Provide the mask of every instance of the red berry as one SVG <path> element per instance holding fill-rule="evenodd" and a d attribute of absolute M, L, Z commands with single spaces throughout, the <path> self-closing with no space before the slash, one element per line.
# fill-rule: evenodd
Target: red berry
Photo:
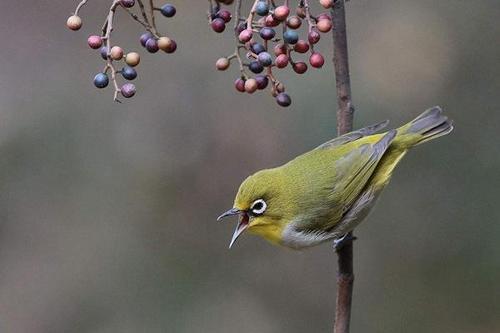
<path fill-rule="evenodd" d="M 331 8 L 333 6 L 334 2 L 334 0 L 320 0 L 320 4 L 326 9 Z"/>
<path fill-rule="evenodd" d="M 285 45 L 280 43 L 281 44 L 277 44 L 274 48 L 274 53 L 277 57 L 278 56 L 281 54 L 285 54 L 287 53 L 287 49 Z"/>
<path fill-rule="evenodd" d="M 253 34 L 252 30 L 248 29 L 244 29 L 239 35 L 239 40 L 244 43 L 250 41 L 253 35 Z"/>
<path fill-rule="evenodd" d="M 265 19 L 265 25 L 268 27 L 274 27 L 278 26 L 280 22 L 271 15 L 268 15 Z"/>
<path fill-rule="evenodd" d="M 331 21 L 332 20 L 331 16 L 327 13 L 323 13 L 317 16 L 319 17 L 315 18 L 319 21 L 320 20 L 326 19 Z"/>
<path fill-rule="evenodd" d="M 94 35 L 92 35 L 88 37 L 88 45 L 93 49 L 97 49 L 101 47 L 103 43 L 102 39 L 100 36 Z"/>
<path fill-rule="evenodd" d="M 306 72 L 308 68 L 306 63 L 302 62 L 298 62 L 293 64 L 293 70 L 298 74 L 302 74 Z"/>
<path fill-rule="evenodd" d="M 319 31 L 324 33 L 329 32 L 332 28 L 332 21 L 328 19 L 321 19 L 317 22 L 316 26 Z"/>
<path fill-rule="evenodd" d="M 216 15 L 220 18 L 223 19 L 225 23 L 227 23 L 231 21 L 232 15 L 228 10 L 220 10 L 218 14 Z"/>
<path fill-rule="evenodd" d="M 224 31 L 226 27 L 225 21 L 221 18 L 217 18 L 212 21 L 211 26 L 214 31 L 218 33 L 220 33 Z"/>
<path fill-rule="evenodd" d="M 276 19 L 280 21 L 284 21 L 288 16 L 290 12 L 290 10 L 288 6 L 280 6 L 276 8 L 273 15 Z"/>
<path fill-rule="evenodd" d="M 303 40 L 299 40 L 294 46 L 294 50 L 299 53 L 306 53 L 309 49 L 310 48 L 308 42 L 307 42 Z"/>
<path fill-rule="evenodd" d="M 308 40 L 311 45 L 316 44 L 318 42 L 319 42 L 321 36 L 320 36 L 319 32 L 315 30 L 311 30 L 308 35 Z"/>
<path fill-rule="evenodd" d="M 288 65 L 289 59 L 287 55 L 285 54 L 280 54 L 275 60 L 276 67 L 279 68 L 284 68 Z"/>
<path fill-rule="evenodd" d="M 321 68 L 324 64 L 325 61 L 323 56 L 320 53 L 316 52 L 310 56 L 309 61 L 312 67 L 317 68 Z"/>
<path fill-rule="evenodd" d="M 235 82 L 234 84 L 237 91 L 241 92 L 245 92 L 245 82 L 242 78 L 238 78 Z"/>

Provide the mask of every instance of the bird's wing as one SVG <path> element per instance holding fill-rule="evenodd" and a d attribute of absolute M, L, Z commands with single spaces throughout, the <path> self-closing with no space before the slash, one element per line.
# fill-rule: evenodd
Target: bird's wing
<path fill-rule="evenodd" d="M 389 120 L 385 120 L 376 124 L 354 131 L 345 134 L 328 141 L 317 147 L 316 149 L 330 149 L 344 144 L 350 142 L 357 140 L 365 136 L 374 134 L 384 128 L 389 124 Z"/>
<path fill-rule="evenodd" d="M 334 166 L 335 170 L 335 174 L 332 186 L 329 190 L 324 203 L 315 211 L 311 212 L 311 216 L 303 216 L 300 223 L 296 226 L 298 230 L 307 231 L 325 231 L 330 229 L 338 223 L 356 200 L 364 188 L 379 162 L 397 134 L 397 130 L 391 130 L 378 141 L 372 144 L 368 143 L 363 144 L 354 149 L 336 161 Z"/>

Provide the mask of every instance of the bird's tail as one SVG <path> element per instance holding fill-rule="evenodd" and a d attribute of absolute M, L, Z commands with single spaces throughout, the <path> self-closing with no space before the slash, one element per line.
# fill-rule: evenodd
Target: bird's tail
<path fill-rule="evenodd" d="M 453 130 L 453 125 L 452 121 L 442 114 L 442 110 L 438 105 L 427 110 L 411 122 L 399 128 L 397 136 L 393 143 L 404 149 L 407 149 L 420 144 L 448 134 Z"/>

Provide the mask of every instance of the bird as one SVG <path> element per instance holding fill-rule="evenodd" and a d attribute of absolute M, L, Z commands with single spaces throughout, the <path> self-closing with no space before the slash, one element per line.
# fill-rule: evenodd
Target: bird
<path fill-rule="evenodd" d="M 260 236 L 273 244 L 299 250 L 333 240 L 335 247 L 340 246 L 350 232 L 365 219 L 375 204 L 380 194 L 389 182 L 394 169 L 411 148 L 449 133 L 453 130 L 453 122 L 446 117 L 438 105 L 425 111 L 415 119 L 403 126 L 383 133 L 378 133 L 388 125 L 388 120 L 340 136 L 328 141 L 281 166 L 256 172 L 242 182 L 235 197 L 233 207 L 219 216 L 217 220 L 237 215 L 238 222 L 228 248 L 233 246 L 236 240 L 245 232 Z"/>

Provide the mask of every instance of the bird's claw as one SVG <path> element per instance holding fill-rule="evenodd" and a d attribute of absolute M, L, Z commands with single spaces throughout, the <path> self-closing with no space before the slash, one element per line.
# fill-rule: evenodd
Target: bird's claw
<path fill-rule="evenodd" d="M 336 251 L 338 251 L 344 247 L 347 244 L 357 239 L 358 238 L 354 236 L 353 237 L 351 233 L 347 233 L 341 237 L 336 239 L 333 241 L 334 245 L 335 246 L 333 246 Z"/>

